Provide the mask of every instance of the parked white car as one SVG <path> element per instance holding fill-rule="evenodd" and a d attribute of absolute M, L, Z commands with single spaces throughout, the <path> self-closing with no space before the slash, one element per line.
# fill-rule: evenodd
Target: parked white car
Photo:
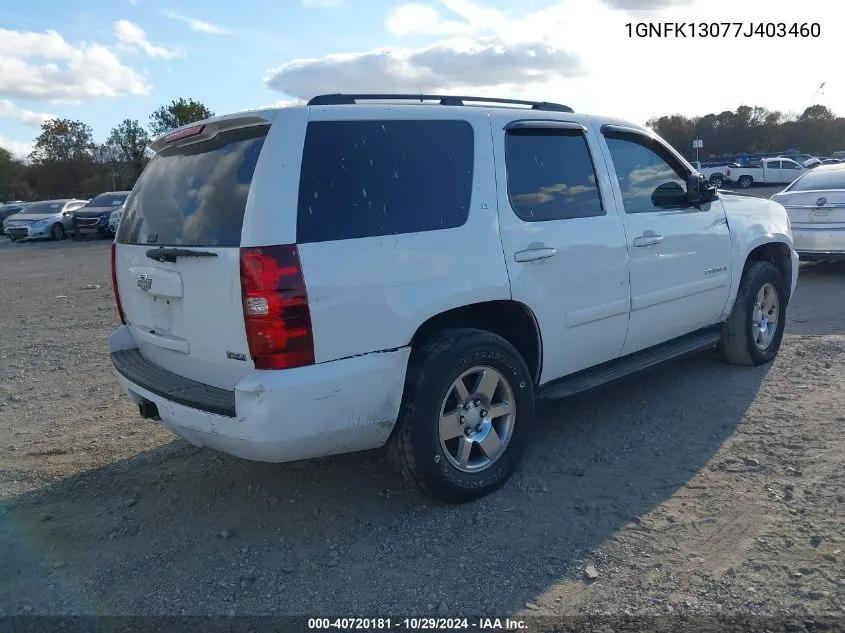
<path fill-rule="evenodd" d="M 820 166 L 806 173 L 771 198 L 785 207 L 790 219 L 794 237 L 794 245 L 801 258 L 805 260 L 824 259 L 845 259 L 845 164 L 832 164 Z"/>
<path fill-rule="evenodd" d="M 108 340 L 117 379 L 145 418 L 157 419 L 188 441 L 249 459 L 280 462 L 384 446 L 406 478 L 426 494 L 448 501 L 468 501 L 497 489 L 514 473 L 531 434 L 535 397 L 561 398 L 680 355 L 715 347 L 724 360 L 745 366 L 771 362 L 780 347 L 787 306 L 798 279 L 798 262 L 785 208 L 768 200 L 716 191 L 704 183 L 682 156 L 647 128 L 617 120 L 574 113 L 564 105 L 455 97 L 390 96 L 393 103 L 373 103 L 373 95 L 325 95 L 300 106 L 221 116 L 182 128 L 153 142 L 154 156 L 130 196 L 112 250 L 114 289 L 121 325 Z"/>
<path fill-rule="evenodd" d="M 785 158 L 768 158 L 760 160 L 758 164 L 741 167 L 729 167 L 726 172 L 726 179 L 734 181 L 740 188 L 747 188 L 757 184 L 788 184 L 810 170 L 793 160 Z"/>
<path fill-rule="evenodd" d="M 64 239 L 68 234 L 71 225 L 72 211 L 86 205 L 87 200 L 59 199 L 32 203 L 23 208 L 20 212 L 4 220 L 5 233 L 14 241 L 22 239 L 37 239 L 44 238 L 58 240 Z"/>

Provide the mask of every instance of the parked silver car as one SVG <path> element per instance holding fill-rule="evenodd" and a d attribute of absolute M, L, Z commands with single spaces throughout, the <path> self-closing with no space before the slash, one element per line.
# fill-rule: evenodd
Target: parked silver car
<path fill-rule="evenodd" d="M 72 211 L 86 205 L 87 200 L 65 199 L 57 199 L 29 204 L 20 212 L 6 219 L 4 223 L 5 231 L 12 240 L 45 238 L 57 240 L 63 239 L 67 236 L 71 225 Z"/>
<path fill-rule="evenodd" d="M 832 164 L 819 166 L 805 173 L 780 192 L 770 198 L 786 208 L 792 226 L 795 248 L 802 260 L 834 259 L 845 258 L 845 164 Z"/>

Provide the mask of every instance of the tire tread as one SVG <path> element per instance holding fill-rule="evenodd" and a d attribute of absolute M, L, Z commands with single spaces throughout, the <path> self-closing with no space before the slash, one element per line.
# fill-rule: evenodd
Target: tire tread
<path fill-rule="evenodd" d="M 444 495 L 433 490 L 419 471 L 420 465 L 413 449 L 412 428 L 411 423 L 415 418 L 415 411 L 420 399 L 429 396 L 422 388 L 428 378 L 428 372 L 435 366 L 434 360 L 454 348 L 457 344 L 470 338 L 476 343 L 487 341 L 508 345 L 519 358 L 518 352 L 504 339 L 486 330 L 470 328 L 455 328 L 445 330 L 433 336 L 412 352 L 407 371 L 403 397 L 395 429 L 388 442 L 387 450 L 388 458 L 399 471 L 407 482 L 424 494 L 442 499 Z M 454 496 L 453 501 L 461 501 L 466 500 L 458 496 Z"/>

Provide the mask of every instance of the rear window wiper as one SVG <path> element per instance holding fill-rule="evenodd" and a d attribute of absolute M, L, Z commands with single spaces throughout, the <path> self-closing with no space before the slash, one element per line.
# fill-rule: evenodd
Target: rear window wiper
<path fill-rule="evenodd" d="M 159 247 L 146 250 L 146 256 L 151 259 L 163 262 L 175 263 L 178 257 L 215 257 L 218 255 L 214 252 L 175 248 L 169 248 Z"/>

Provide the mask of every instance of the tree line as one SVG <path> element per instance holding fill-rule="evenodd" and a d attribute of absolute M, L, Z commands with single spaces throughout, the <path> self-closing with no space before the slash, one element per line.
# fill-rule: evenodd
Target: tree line
<path fill-rule="evenodd" d="M 834 151 L 845 150 L 845 118 L 836 116 L 829 108 L 821 105 L 814 105 L 807 108 L 800 114 L 782 112 L 761 107 L 741 105 L 734 111 L 729 111 L 697 117 L 688 117 L 678 114 L 651 118 L 646 124 L 689 159 L 696 156 L 691 142 L 696 139 L 703 140 L 703 148 L 698 152 L 702 163 L 709 158 L 743 154 L 780 152 L 792 149 L 815 156 L 830 156 Z"/>
<path fill-rule="evenodd" d="M 112 129 L 104 143 L 99 144 L 94 141 L 92 128 L 82 121 L 62 118 L 46 120 L 41 126 L 41 131 L 34 141 L 34 148 L 26 160 L 15 159 L 7 150 L 0 148 L 0 202 L 18 199 L 28 201 L 70 197 L 87 198 L 109 190 L 128 190 L 133 187 L 150 158 L 148 147 L 154 138 L 176 127 L 211 117 L 215 114 L 201 102 L 189 99 L 180 98 L 158 108 L 151 114 L 147 127 L 137 120 L 127 119 Z"/>
<path fill-rule="evenodd" d="M 13 199 L 34 200 L 62 197 L 89 197 L 108 190 L 127 190 L 132 188 L 149 159 L 148 147 L 152 139 L 176 127 L 215 115 L 205 105 L 192 99 L 180 98 L 153 111 L 146 127 L 137 120 L 126 119 L 110 131 L 105 143 L 95 144 L 91 127 L 82 121 L 67 119 L 52 119 L 43 123 L 28 160 L 15 160 L 7 150 L 0 148 L 0 201 Z M 700 155 L 702 162 L 712 157 L 750 153 L 780 152 L 791 149 L 819 156 L 828 156 L 838 150 L 845 150 L 845 118 L 836 116 L 829 108 L 821 105 L 809 106 L 801 115 L 742 105 L 735 110 L 695 117 L 676 114 L 651 118 L 647 124 L 688 158 L 696 157 L 691 142 L 697 138 L 704 142 Z"/>

